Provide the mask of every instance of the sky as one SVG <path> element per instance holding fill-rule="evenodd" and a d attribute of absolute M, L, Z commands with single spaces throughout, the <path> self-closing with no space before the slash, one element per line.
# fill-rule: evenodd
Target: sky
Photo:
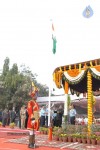
<path fill-rule="evenodd" d="M 1 0 L 0 3 L 0 69 L 2 69 L 2 66 L 6 57 L 9 57 L 10 61 L 10 65 L 17 62 L 18 66 L 24 64 L 31 69 L 33 73 L 37 73 L 38 77 L 37 80 L 43 84 L 50 85 L 52 81 L 52 74 L 56 67 L 90 60 L 100 58 L 100 10 L 99 8 L 100 4 L 100 0 Z M 57 41 L 57 49 L 55 56 L 52 52 L 52 30 L 51 26 L 53 22 L 53 24 L 55 29 L 55 33 Z M 87 19 L 82 14 L 85 8 L 90 5 L 94 13 L 92 17 Z"/>

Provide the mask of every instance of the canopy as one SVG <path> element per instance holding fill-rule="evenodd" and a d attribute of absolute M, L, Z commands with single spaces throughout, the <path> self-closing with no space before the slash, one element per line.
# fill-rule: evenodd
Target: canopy
<path fill-rule="evenodd" d="M 84 62 L 74 64 L 63 66 L 61 66 L 55 69 L 53 74 L 55 83 L 58 88 L 62 88 L 62 86 L 67 90 L 65 86 L 66 86 L 65 83 L 66 81 L 68 84 L 68 86 L 72 94 L 76 94 L 75 93 L 78 95 L 79 93 L 83 93 L 87 92 L 87 72 L 89 71 L 91 73 L 92 77 L 92 91 L 99 91 L 100 89 L 100 59 L 94 59 L 96 60 L 92 60 Z"/>
<path fill-rule="evenodd" d="M 94 105 L 96 101 L 93 95 L 95 92 L 100 91 L 100 59 L 94 59 L 96 60 L 85 61 L 87 62 L 82 62 L 65 66 L 63 66 L 56 68 L 53 74 L 53 78 L 57 87 L 60 88 L 62 88 L 62 85 L 65 91 L 65 94 L 68 94 L 69 90 L 69 88 L 72 94 L 76 93 L 78 96 L 81 93 L 87 93 L 87 97 L 88 111 L 88 132 L 90 135 L 91 131 L 91 126 L 93 122 L 93 111 Z M 68 106 L 68 101 L 67 104 Z"/>

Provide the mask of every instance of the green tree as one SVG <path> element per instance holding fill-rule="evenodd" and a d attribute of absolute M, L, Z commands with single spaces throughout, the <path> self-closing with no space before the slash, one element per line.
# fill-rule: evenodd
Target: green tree
<path fill-rule="evenodd" d="M 9 70 L 9 65 L 10 61 L 8 57 L 6 57 L 5 61 L 4 59 L 3 72 L 3 76 L 6 76 Z"/>
<path fill-rule="evenodd" d="M 11 70 L 9 67 L 9 62 L 10 62 L 9 58 L 6 58 L 4 61 L 3 69 L 2 73 L 0 77 L 0 104 L 4 109 L 4 107 L 8 107 L 14 104 L 15 105 L 21 105 L 28 101 L 30 99 L 29 94 L 30 89 L 31 91 L 31 86 L 32 80 L 37 88 L 38 86 L 39 92 L 38 96 L 48 96 L 48 94 L 47 87 L 37 82 L 36 77 L 37 79 L 37 75 L 35 72 L 34 74 L 30 71 L 29 67 L 27 67 L 24 65 L 21 66 L 21 69 L 18 68 L 17 64 L 13 64 Z"/>

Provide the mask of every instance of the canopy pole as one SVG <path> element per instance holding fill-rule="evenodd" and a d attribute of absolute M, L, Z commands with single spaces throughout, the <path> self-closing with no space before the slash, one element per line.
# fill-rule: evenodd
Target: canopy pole
<path fill-rule="evenodd" d="M 68 121 L 68 93 L 69 87 L 68 82 L 65 81 L 64 89 L 65 91 L 65 96 L 64 109 L 64 122 L 67 123 Z"/>
<path fill-rule="evenodd" d="M 64 109 L 64 121 L 65 123 L 68 122 L 68 94 L 65 94 Z"/>

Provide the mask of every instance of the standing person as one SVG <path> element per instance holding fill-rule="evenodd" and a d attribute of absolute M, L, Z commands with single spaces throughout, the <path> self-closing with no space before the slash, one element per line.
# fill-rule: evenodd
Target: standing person
<path fill-rule="evenodd" d="M 63 117 L 64 110 L 60 104 L 58 111 L 57 110 L 58 123 L 58 127 L 61 127 L 62 125 L 62 115 Z"/>
<path fill-rule="evenodd" d="M 26 108 L 26 115 L 25 124 L 25 128 L 27 128 L 28 116 L 28 110 Z"/>
<path fill-rule="evenodd" d="M 2 122 L 2 109 L 0 109 L 0 122 Z"/>
<path fill-rule="evenodd" d="M 28 121 L 27 128 L 29 131 L 29 141 L 28 148 L 34 148 L 35 146 L 35 135 L 34 131 L 37 130 L 38 130 L 39 126 L 39 106 L 37 102 L 36 103 L 37 97 L 37 92 L 38 92 L 37 88 L 33 88 L 35 89 L 31 92 L 30 97 L 31 95 L 31 99 L 28 103 L 27 112 L 28 110 Z"/>
<path fill-rule="evenodd" d="M 46 106 L 45 114 L 46 112 L 45 117 L 45 123 L 47 128 L 48 126 L 48 106 Z"/>
<path fill-rule="evenodd" d="M 15 109 L 13 108 L 10 112 L 10 121 L 11 123 L 15 123 L 16 113 Z"/>
<path fill-rule="evenodd" d="M 24 104 L 21 108 L 20 112 L 21 124 L 21 129 L 25 129 L 25 124 L 26 114 L 26 110 Z"/>
<path fill-rule="evenodd" d="M 5 127 L 7 123 L 8 112 L 6 108 L 5 108 L 2 114 L 2 126 Z"/>
<path fill-rule="evenodd" d="M 70 115 L 70 123 L 73 125 L 75 125 L 75 117 L 77 113 L 76 114 L 76 110 L 73 104 L 70 106 L 69 117 Z"/>
<path fill-rule="evenodd" d="M 7 110 L 7 124 L 9 127 L 10 121 L 10 110 Z"/>
<path fill-rule="evenodd" d="M 56 121 L 56 125 L 57 127 L 61 127 L 62 125 L 62 121 L 63 111 L 64 113 L 62 106 L 60 105 L 57 111 Z"/>
<path fill-rule="evenodd" d="M 52 116 L 53 126 L 57 126 L 57 118 L 56 120 L 57 116 L 57 110 L 55 106 L 54 111 Z"/>
<path fill-rule="evenodd" d="M 40 121 L 40 125 L 41 127 L 45 126 L 45 119 L 46 111 L 45 106 L 42 106 L 41 110 L 40 111 L 40 117 L 41 115 Z"/>
<path fill-rule="evenodd" d="M 20 110 L 22 108 L 19 108 L 18 113 L 18 126 L 21 130 L 21 123 Z"/>

